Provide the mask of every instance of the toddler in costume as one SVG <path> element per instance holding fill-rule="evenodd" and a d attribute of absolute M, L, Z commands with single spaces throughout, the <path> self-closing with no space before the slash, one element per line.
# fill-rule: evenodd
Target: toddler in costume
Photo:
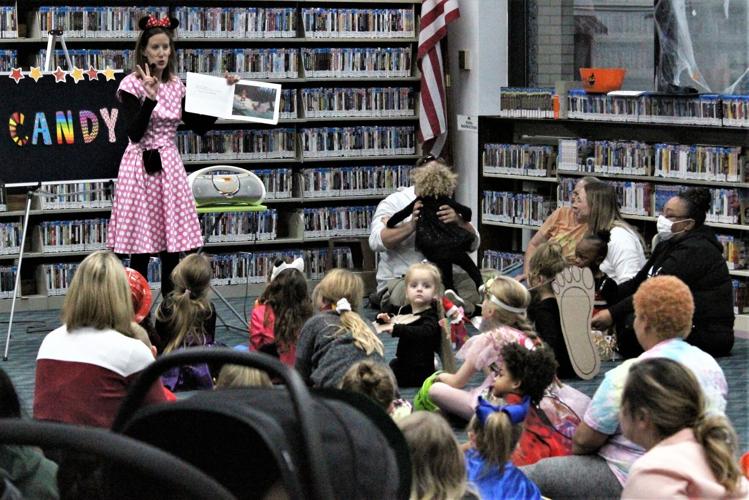
<path fill-rule="evenodd" d="M 444 365 L 452 367 L 452 350 L 446 335 L 439 322 L 442 316 L 438 293 L 440 286 L 439 270 L 433 265 L 428 263 L 421 263 L 410 266 L 405 276 L 407 305 L 399 309 L 399 314 L 413 314 L 419 318 L 410 324 L 394 324 L 388 314 L 380 314 L 377 319 L 385 323 L 382 330 L 399 339 L 395 357 L 390 364 L 400 387 L 419 387 L 435 370 L 434 353 L 440 356 Z"/>
<path fill-rule="evenodd" d="M 526 310 L 531 300 L 530 294 L 524 286 L 512 278 L 500 276 L 488 281 L 484 288 L 485 296 L 482 306 L 481 334 L 471 336 L 455 356 L 465 361 L 455 374 L 437 373 L 428 378 L 415 400 L 415 409 L 433 409 L 438 408 L 467 420 L 472 416 L 479 395 L 484 394 L 493 384 L 495 376 L 491 369 L 492 364 L 499 365 L 501 361 L 501 348 L 506 344 L 519 342 L 524 345 L 534 345 L 540 341 L 526 316 Z M 469 391 L 462 390 L 477 371 L 483 371 L 486 375 L 484 382 L 478 387 Z"/>
<path fill-rule="evenodd" d="M 540 499 L 541 495 L 536 485 L 527 478 L 524 473 L 509 461 L 511 453 L 515 447 L 523 428 L 523 423 L 529 410 L 531 402 L 531 396 L 524 396 L 518 403 L 500 406 L 493 405 L 480 397 L 468 429 L 472 447 L 465 452 L 466 467 L 469 481 L 475 484 L 483 498 L 522 499 Z"/>
<path fill-rule="evenodd" d="M 463 268 L 479 288 L 482 284 L 481 272 L 468 254 L 475 235 L 455 224 L 444 224 L 436 214 L 442 206 L 447 205 L 454 209 L 466 223 L 471 221 L 471 209 L 456 202 L 452 197 L 457 184 L 457 176 L 445 163 L 435 161 L 413 170 L 411 174 L 414 184 L 417 197 L 414 201 L 388 219 L 387 227 L 392 228 L 410 216 L 416 203 L 421 202 L 422 206 L 418 214 L 416 225 L 415 246 L 427 259 L 439 268 L 448 296 L 462 302 L 454 291 L 453 274 L 453 264 Z"/>
<path fill-rule="evenodd" d="M 312 304 L 308 294 L 307 281 L 304 275 L 304 260 L 300 257 L 289 263 L 277 258 L 272 271 L 268 285 L 253 307 L 249 326 L 250 340 L 250 350 L 264 352 L 279 358 L 285 364 L 293 367 L 296 359 L 296 343 L 302 326 L 312 315 Z"/>

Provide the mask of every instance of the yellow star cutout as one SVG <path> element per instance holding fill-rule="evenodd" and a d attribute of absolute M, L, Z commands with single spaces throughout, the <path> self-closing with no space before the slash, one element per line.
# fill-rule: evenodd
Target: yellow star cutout
<path fill-rule="evenodd" d="M 101 72 L 105 75 L 106 81 L 115 80 L 115 70 L 108 66 Z"/>
<path fill-rule="evenodd" d="M 73 79 L 75 84 L 84 79 L 84 72 L 81 68 L 75 67 L 74 68 L 69 74 Z"/>
<path fill-rule="evenodd" d="M 32 66 L 29 71 L 28 76 L 34 80 L 36 82 L 43 77 L 43 74 L 40 67 L 34 67 Z"/>

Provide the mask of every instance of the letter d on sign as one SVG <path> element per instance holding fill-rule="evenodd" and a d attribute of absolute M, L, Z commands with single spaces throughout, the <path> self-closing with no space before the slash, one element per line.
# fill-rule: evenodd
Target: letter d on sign
<path fill-rule="evenodd" d="M 88 144 L 94 141 L 98 135 L 99 131 L 99 124 L 97 116 L 93 112 L 86 110 L 81 110 L 79 113 L 79 118 L 82 135 L 85 143 Z"/>

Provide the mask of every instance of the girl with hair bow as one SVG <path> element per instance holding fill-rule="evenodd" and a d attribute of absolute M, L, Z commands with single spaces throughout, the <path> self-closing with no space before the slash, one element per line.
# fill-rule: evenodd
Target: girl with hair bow
<path fill-rule="evenodd" d="M 366 358 L 384 364 L 384 346 L 372 328 L 358 313 L 364 293 L 364 286 L 360 277 L 345 269 L 334 269 L 329 271 L 315 288 L 312 295 L 313 305 L 319 312 L 305 323 L 300 333 L 296 353 L 296 368 L 308 385 L 318 387 L 338 387 L 344 375 L 351 365 Z"/>

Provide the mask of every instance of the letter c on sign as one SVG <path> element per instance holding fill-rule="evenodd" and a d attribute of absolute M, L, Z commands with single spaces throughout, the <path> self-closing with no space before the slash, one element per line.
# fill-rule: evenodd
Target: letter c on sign
<path fill-rule="evenodd" d="M 25 120 L 25 114 L 18 112 L 14 112 L 11 116 L 9 120 L 9 133 L 12 140 L 19 146 L 23 146 L 29 141 L 28 135 L 19 136 L 19 127 L 23 127 Z"/>

